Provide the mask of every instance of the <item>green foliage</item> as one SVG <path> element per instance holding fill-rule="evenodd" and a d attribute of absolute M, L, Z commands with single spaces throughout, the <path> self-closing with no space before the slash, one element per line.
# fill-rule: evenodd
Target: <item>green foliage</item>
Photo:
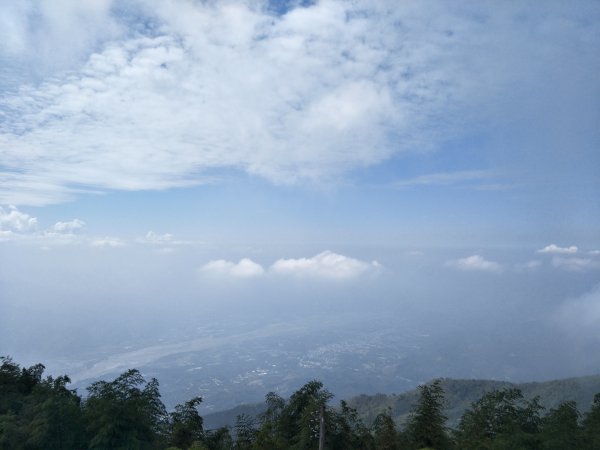
<path fill-rule="evenodd" d="M 234 442 L 230 434 L 229 429 L 225 427 L 222 427 L 218 429 L 208 432 L 205 437 L 203 444 L 209 450 L 232 450 Z"/>
<path fill-rule="evenodd" d="M 0 375 L 0 449 L 69 449 L 78 447 L 85 441 L 80 406 L 80 399 L 74 391 L 68 390 L 65 386 L 71 381 L 65 376 L 54 379 L 50 377 L 43 379 L 44 366 L 40 364 L 27 368 L 20 369 L 10 358 L 1 358 Z"/>
<path fill-rule="evenodd" d="M 176 405 L 174 412 L 170 413 L 169 432 L 169 441 L 171 445 L 178 447 L 184 450 L 190 448 L 194 443 L 202 440 L 204 436 L 203 424 L 203 420 L 196 409 L 202 401 L 202 397 L 196 397 L 181 405 Z"/>
<path fill-rule="evenodd" d="M 99 381 L 90 385 L 88 398 L 83 402 L 76 392 L 67 388 L 70 381 L 67 376 L 43 378 L 44 366 L 40 364 L 22 369 L 9 358 L 0 358 L 0 450 L 77 449 L 254 450 L 318 449 L 321 415 L 324 419 L 325 445 L 326 450 L 424 450 L 470 449 L 509 450 L 595 450 L 600 448 L 600 394 L 596 395 L 590 411 L 581 416 L 574 401 L 564 401 L 551 408 L 545 416 L 541 414 L 543 409 L 537 399 L 526 400 L 519 389 L 505 388 L 483 394 L 462 416 L 457 429 L 453 434 L 456 444 L 450 437 L 444 412 L 445 394 L 440 379 L 420 387 L 405 429 L 399 432 L 390 409 L 379 411 L 370 429 L 365 426 L 356 410 L 343 401 L 335 408 L 330 403 L 333 396 L 316 380 L 306 383 L 287 400 L 272 392 L 266 395 L 266 411 L 259 416 L 239 415 L 232 435 L 227 427 L 206 431 L 197 409 L 202 400 L 199 396 L 177 406 L 169 415 L 160 399 L 158 383 L 154 378 L 147 383 L 137 370 L 129 370 L 112 381 Z"/>
<path fill-rule="evenodd" d="M 373 434 L 375 447 L 379 450 L 399 450 L 401 446 L 400 436 L 397 430 L 389 409 L 378 414 L 373 425 Z"/>
<path fill-rule="evenodd" d="M 444 406 L 444 392 L 441 386 L 441 380 L 435 380 L 431 384 L 418 386 L 420 395 L 407 424 L 406 431 L 407 438 L 412 448 L 419 449 L 426 447 L 430 447 L 441 450 L 450 448 L 451 444 L 445 424 L 447 419 L 443 412 Z"/>
<path fill-rule="evenodd" d="M 484 448 L 497 449 L 534 449 L 539 448 L 539 431 L 541 420 L 539 415 L 542 408 L 537 399 L 530 401 L 524 401 L 520 390 L 512 388 L 492 392 L 485 395 L 472 405 L 471 409 L 466 411 L 461 420 L 458 429 L 457 438 L 459 448 L 467 450 Z"/>
<path fill-rule="evenodd" d="M 254 418 L 244 414 L 237 416 L 235 428 L 235 433 L 236 437 L 234 447 L 237 450 L 248 450 L 252 449 L 254 443 L 258 432 L 256 428 Z"/>
<path fill-rule="evenodd" d="M 576 403 L 571 401 L 561 403 L 557 408 L 551 409 L 547 415 L 542 420 L 541 430 L 542 446 L 543 450 L 576 450 L 581 448 L 582 442 L 581 430 L 579 426 L 580 413 L 577 409 Z"/>
<path fill-rule="evenodd" d="M 154 449 L 158 444 L 167 419 L 166 410 L 160 399 L 157 380 L 153 379 L 147 383 L 137 370 L 132 369 L 127 371 L 111 382 L 101 381 L 95 382 L 87 388 L 89 395 L 84 405 L 84 413 L 89 433 L 93 436 L 90 442 L 90 449 Z"/>
<path fill-rule="evenodd" d="M 597 393 L 594 398 L 593 404 L 591 410 L 587 413 L 586 413 L 582 424 L 583 444 L 582 448 L 591 449 L 600 449 L 600 393 Z"/>

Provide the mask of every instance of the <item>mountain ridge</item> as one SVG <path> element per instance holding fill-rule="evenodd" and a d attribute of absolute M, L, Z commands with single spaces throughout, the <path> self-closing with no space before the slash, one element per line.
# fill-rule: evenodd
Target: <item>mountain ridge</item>
<path fill-rule="evenodd" d="M 530 400 L 538 396 L 546 412 L 558 406 L 562 401 L 574 400 L 582 413 L 589 410 L 595 393 L 600 393 L 600 374 L 544 381 L 514 382 L 500 380 L 439 378 L 445 393 L 446 406 L 444 411 L 448 418 L 448 426 L 455 427 L 465 410 L 474 402 L 488 392 L 506 388 L 517 388 L 521 391 L 525 400 Z M 349 406 L 356 409 L 359 416 L 367 425 L 371 425 L 377 414 L 388 409 L 397 425 L 403 426 L 409 415 L 412 407 L 418 397 L 418 388 L 399 393 L 387 394 L 359 394 L 346 400 Z M 214 429 L 224 426 L 234 426 L 237 415 L 257 416 L 265 410 L 265 403 L 241 404 L 233 408 L 203 415 L 206 429 Z M 424 384 L 430 384 L 432 380 Z"/>

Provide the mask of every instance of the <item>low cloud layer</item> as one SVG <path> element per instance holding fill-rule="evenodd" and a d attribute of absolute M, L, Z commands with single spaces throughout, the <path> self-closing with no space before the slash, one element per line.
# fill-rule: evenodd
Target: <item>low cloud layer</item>
<path fill-rule="evenodd" d="M 503 270 L 503 266 L 496 262 L 486 260 L 481 255 L 473 255 L 468 257 L 453 260 L 446 262 L 446 266 L 463 271 L 477 271 L 495 273 L 501 273 Z"/>
<path fill-rule="evenodd" d="M 290 276 L 302 278 L 310 278 L 333 279 L 341 280 L 355 278 L 373 271 L 377 270 L 382 266 L 374 260 L 370 263 L 328 251 L 324 251 L 310 258 L 286 259 L 279 259 L 266 270 L 259 264 L 247 258 L 242 259 L 236 263 L 224 260 L 212 260 L 200 268 L 201 273 L 212 275 L 224 275 L 242 278 L 256 277 L 265 274 L 270 274 L 280 276 Z"/>

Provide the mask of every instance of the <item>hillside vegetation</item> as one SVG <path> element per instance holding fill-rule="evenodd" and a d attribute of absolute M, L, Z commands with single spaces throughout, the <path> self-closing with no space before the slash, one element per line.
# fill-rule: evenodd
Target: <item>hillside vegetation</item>
<path fill-rule="evenodd" d="M 462 415 L 470 406 L 474 402 L 486 394 L 495 390 L 507 389 L 511 388 L 520 390 L 525 400 L 531 400 L 538 396 L 541 405 L 547 410 L 558 407 L 564 401 L 575 401 L 581 411 L 589 411 L 595 393 L 600 392 L 600 375 L 589 376 L 541 382 L 517 383 L 489 380 L 467 380 L 443 378 L 440 383 L 445 393 L 444 413 L 448 416 L 448 426 L 457 426 Z M 417 401 L 419 394 L 418 388 L 401 394 L 386 395 L 382 394 L 370 395 L 359 395 L 348 400 L 349 406 L 355 408 L 362 419 L 368 424 L 372 424 L 379 413 L 389 410 L 396 424 L 403 425 L 409 417 L 412 406 Z"/>
<path fill-rule="evenodd" d="M 562 393 L 548 394 L 548 401 L 560 402 L 545 410 L 537 396 L 527 400 L 519 388 L 511 385 L 494 388 L 487 382 L 472 382 L 482 395 L 470 404 L 461 415 L 455 427 L 450 428 L 445 410 L 446 396 L 457 411 L 474 395 L 464 381 L 439 379 L 418 387 L 417 391 L 397 396 L 361 396 L 353 401 L 373 417 L 372 424 L 362 420 L 358 410 L 345 401 L 332 405 L 333 395 L 317 380 L 309 381 L 286 399 L 272 392 L 265 394 L 265 409 L 258 416 L 238 415 L 233 426 L 207 430 L 197 408 L 203 400 L 197 396 L 168 412 L 160 399 L 159 384 L 155 378 L 147 382 L 138 370 L 130 369 L 111 381 L 98 381 L 89 385 L 85 399 L 66 387 L 70 381 L 67 376 L 43 377 L 44 366 L 39 364 L 23 369 L 9 358 L 0 358 L 0 449 L 15 450 L 58 449 L 239 450 L 307 450 L 321 448 L 331 450 L 416 450 L 424 448 L 442 450 L 516 449 L 545 450 L 590 450 L 600 448 L 600 392 L 595 394 L 590 409 L 582 415 L 574 400 L 560 401 Z M 574 395 L 580 388 L 570 380 L 561 380 L 542 388 L 541 383 L 529 385 L 530 394 L 563 388 Z M 394 416 L 403 421 L 402 427 L 396 426 Z M 410 403 L 408 413 L 403 408 Z"/>
<path fill-rule="evenodd" d="M 458 425 L 461 416 L 473 403 L 487 393 L 497 390 L 512 388 L 518 389 L 522 392 L 524 399 L 529 400 L 539 396 L 539 402 L 547 410 L 557 407 L 563 402 L 572 400 L 576 402 L 580 411 L 585 412 L 591 408 L 593 398 L 595 393 L 600 392 L 600 375 L 595 375 L 542 382 L 513 383 L 502 381 L 457 379 L 441 378 L 440 382 L 445 394 L 445 400 L 443 408 L 444 413 L 448 418 L 447 424 L 451 427 Z M 358 395 L 347 400 L 348 405 L 356 410 L 360 419 L 368 425 L 372 425 L 378 414 L 388 411 L 397 426 L 403 426 L 410 415 L 411 409 L 419 397 L 419 389 L 414 389 L 403 393 L 387 395 L 383 394 L 367 395 Z M 207 428 L 217 428 L 223 426 L 233 426 L 238 415 L 258 416 L 267 408 L 265 403 L 239 405 L 230 409 L 204 415 L 204 423 Z"/>

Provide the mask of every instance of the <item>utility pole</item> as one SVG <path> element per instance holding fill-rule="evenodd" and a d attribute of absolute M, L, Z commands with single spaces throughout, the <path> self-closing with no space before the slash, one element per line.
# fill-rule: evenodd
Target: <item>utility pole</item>
<path fill-rule="evenodd" d="M 324 450 L 325 442 L 325 422 L 324 405 L 321 405 L 320 412 L 320 422 L 319 443 L 319 450 Z"/>

